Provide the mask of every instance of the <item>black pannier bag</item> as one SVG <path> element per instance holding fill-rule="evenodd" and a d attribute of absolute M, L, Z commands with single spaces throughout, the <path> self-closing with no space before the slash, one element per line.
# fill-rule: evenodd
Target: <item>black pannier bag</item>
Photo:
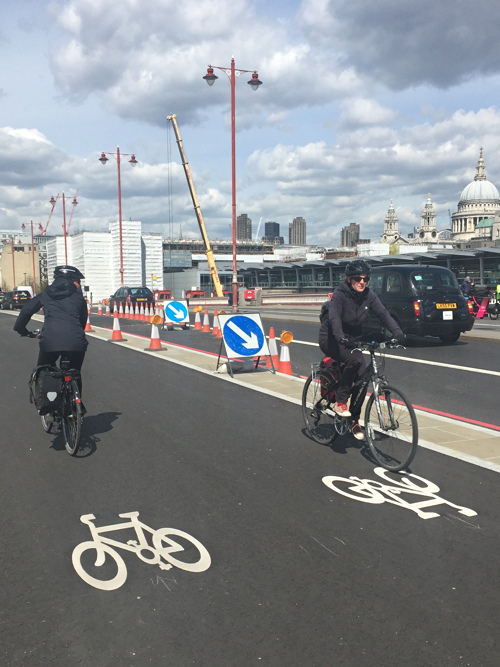
<path fill-rule="evenodd" d="M 38 366 L 34 369 L 29 382 L 30 392 L 30 402 L 34 403 L 40 415 L 45 415 L 53 412 L 57 410 L 61 407 L 62 400 L 63 372 L 58 367 L 49 365 Z"/>

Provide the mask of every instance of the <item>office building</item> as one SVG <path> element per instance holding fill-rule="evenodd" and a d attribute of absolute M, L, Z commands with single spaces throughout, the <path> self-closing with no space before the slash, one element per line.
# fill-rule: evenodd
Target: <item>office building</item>
<path fill-rule="evenodd" d="M 306 245 L 306 220 L 302 217 L 296 217 L 289 225 L 289 245 Z"/>
<path fill-rule="evenodd" d="M 252 241 L 252 221 L 245 212 L 237 217 L 237 223 L 236 236 L 237 240 L 246 241 Z"/>
<path fill-rule="evenodd" d="M 341 233 L 341 247 L 354 247 L 359 240 L 360 236 L 360 224 L 352 223 L 348 226 L 342 228 Z"/>

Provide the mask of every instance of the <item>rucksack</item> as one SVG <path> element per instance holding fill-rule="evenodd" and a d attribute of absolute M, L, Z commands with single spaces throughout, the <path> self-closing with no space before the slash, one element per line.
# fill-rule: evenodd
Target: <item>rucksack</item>
<path fill-rule="evenodd" d="M 327 321 L 328 321 L 329 315 L 329 308 L 331 301 L 332 300 L 328 300 L 322 303 L 320 314 L 319 317 L 321 324 L 322 324 Z"/>
<path fill-rule="evenodd" d="M 61 407 L 62 400 L 63 372 L 58 367 L 50 365 L 38 366 L 34 369 L 29 382 L 30 392 L 30 402 L 34 403 L 40 415 L 45 415 L 53 412 L 57 410 Z"/>

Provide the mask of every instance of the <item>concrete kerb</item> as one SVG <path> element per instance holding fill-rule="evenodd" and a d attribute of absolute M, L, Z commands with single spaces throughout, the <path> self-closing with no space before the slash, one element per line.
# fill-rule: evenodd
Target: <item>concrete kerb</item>
<path fill-rule="evenodd" d="M 420 432 L 419 445 L 432 450 L 496 472 L 500 472 L 500 432 L 477 425 L 460 422 L 449 417 L 432 414 L 416 409 Z M 120 346 L 203 373 L 301 406 L 301 397 L 304 378 L 271 372 L 247 373 L 233 377 L 227 374 L 216 372 L 216 355 L 168 343 L 168 349 L 159 351 L 144 350 L 144 337 L 127 332 L 128 340 L 120 342 Z M 109 341 L 113 332 L 110 329 L 95 327 L 94 332 L 86 332 L 88 337 Z M 43 321 L 43 316 L 35 315 L 32 319 Z M 471 454 L 471 448 L 476 450 L 477 456 Z"/>

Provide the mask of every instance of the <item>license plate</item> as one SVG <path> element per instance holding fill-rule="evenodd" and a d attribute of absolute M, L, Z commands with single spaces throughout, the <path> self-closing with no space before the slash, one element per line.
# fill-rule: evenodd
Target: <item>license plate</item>
<path fill-rule="evenodd" d="M 443 311 L 443 320 L 453 320 L 453 312 L 449 310 L 445 311 Z"/>
<path fill-rule="evenodd" d="M 146 298 L 142 298 L 138 297 L 140 298 L 136 298 L 136 301 L 146 301 Z"/>
<path fill-rule="evenodd" d="M 456 309 L 457 307 L 456 303 L 436 303 L 436 308 L 442 310 Z"/>

